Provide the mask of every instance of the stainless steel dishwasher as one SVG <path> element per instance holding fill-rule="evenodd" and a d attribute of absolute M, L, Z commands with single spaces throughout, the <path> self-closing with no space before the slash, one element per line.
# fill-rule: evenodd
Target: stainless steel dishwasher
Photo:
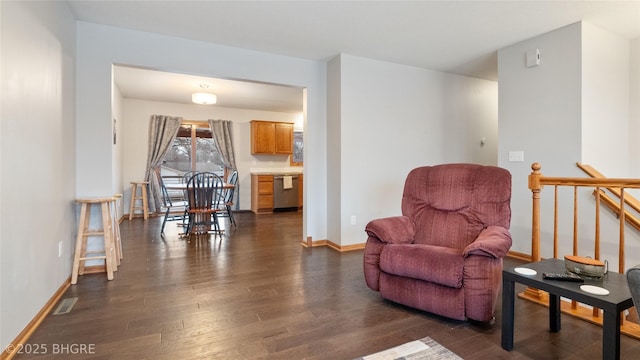
<path fill-rule="evenodd" d="M 298 175 L 275 175 L 273 185 L 274 183 L 273 195 L 274 209 L 293 208 L 298 208 Z M 290 185 L 288 182 L 288 178 L 290 178 Z"/>

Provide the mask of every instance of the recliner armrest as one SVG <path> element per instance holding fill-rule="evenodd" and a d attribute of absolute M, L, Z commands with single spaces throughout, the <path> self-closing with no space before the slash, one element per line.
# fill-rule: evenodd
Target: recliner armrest
<path fill-rule="evenodd" d="M 411 219 L 405 216 L 396 216 L 371 220 L 365 227 L 365 232 L 370 236 L 376 238 L 382 242 L 393 244 L 406 244 L 413 243 L 415 235 L 415 225 Z"/>
<path fill-rule="evenodd" d="M 463 256 L 467 257 L 471 255 L 479 255 L 497 258 L 503 258 L 509 250 L 512 244 L 511 236 L 508 230 L 499 226 L 490 226 L 482 230 L 477 239 L 466 247 L 463 252 Z"/>

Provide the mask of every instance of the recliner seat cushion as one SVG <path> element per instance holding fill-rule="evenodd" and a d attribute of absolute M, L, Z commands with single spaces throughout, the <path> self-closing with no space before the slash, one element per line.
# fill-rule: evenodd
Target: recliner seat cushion
<path fill-rule="evenodd" d="M 401 277 L 385 273 L 381 273 L 380 278 L 380 294 L 386 299 L 411 307 L 439 315 L 458 320 L 466 320 L 465 301 L 465 288 L 454 288 L 437 284 L 433 282 L 427 282 L 407 277 Z"/>
<path fill-rule="evenodd" d="M 380 268 L 383 272 L 391 274 L 435 283 L 459 289 L 462 285 L 464 263 L 464 259 L 460 250 L 438 246 L 415 244 L 387 244 L 382 250 L 380 257 Z"/>

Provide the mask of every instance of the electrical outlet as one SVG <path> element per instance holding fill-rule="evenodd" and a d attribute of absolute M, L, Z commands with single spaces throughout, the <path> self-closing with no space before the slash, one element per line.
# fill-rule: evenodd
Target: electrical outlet
<path fill-rule="evenodd" d="M 524 152 L 522 151 L 509 151 L 509 153 L 508 158 L 509 162 L 523 162 L 524 160 Z"/>
<path fill-rule="evenodd" d="M 61 257 L 63 252 L 63 242 L 61 241 L 59 241 L 58 246 L 58 256 Z"/>
<path fill-rule="evenodd" d="M 352 215 L 350 219 L 351 226 L 352 225 L 356 225 L 356 216 L 354 215 Z"/>

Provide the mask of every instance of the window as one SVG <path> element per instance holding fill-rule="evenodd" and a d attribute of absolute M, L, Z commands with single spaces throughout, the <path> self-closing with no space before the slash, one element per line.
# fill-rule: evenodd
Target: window
<path fill-rule="evenodd" d="M 293 152 L 290 158 L 290 166 L 303 166 L 303 131 L 294 131 L 293 140 Z"/>
<path fill-rule="evenodd" d="M 189 171 L 202 171 L 213 172 L 221 176 L 224 174 L 224 167 L 220 155 L 213 139 L 211 131 L 207 122 L 183 122 L 180 128 L 171 148 L 165 157 L 163 167 L 169 172 L 174 172 L 177 174 L 182 174 Z"/>

